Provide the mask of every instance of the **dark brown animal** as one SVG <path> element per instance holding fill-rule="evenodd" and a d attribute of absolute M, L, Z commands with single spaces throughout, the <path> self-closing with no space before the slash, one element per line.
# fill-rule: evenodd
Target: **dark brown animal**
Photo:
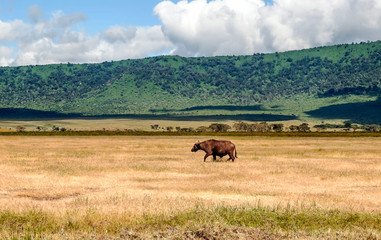
<path fill-rule="evenodd" d="M 234 144 L 232 142 L 228 141 L 216 140 L 212 139 L 206 141 L 195 143 L 192 149 L 191 148 L 191 152 L 195 152 L 199 150 L 202 150 L 206 152 L 206 154 L 204 157 L 204 163 L 206 160 L 206 158 L 212 155 L 214 161 L 216 160 L 216 156 L 222 157 L 226 155 L 229 155 L 229 160 L 231 159 L 233 163 L 236 157 L 237 159 L 237 151 Z M 233 154 L 234 152 L 235 150 L 235 154 Z"/>

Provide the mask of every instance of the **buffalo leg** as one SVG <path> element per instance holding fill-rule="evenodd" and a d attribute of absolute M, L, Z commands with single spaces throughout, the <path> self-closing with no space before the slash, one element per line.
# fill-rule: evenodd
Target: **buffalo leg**
<path fill-rule="evenodd" d="M 217 155 L 213 154 L 213 161 L 216 161 L 216 156 Z"/>
<path fill-rule="evenodd" d="M 207 153 L 204 157 L 204 162 L 206 162 L 206 158 L 210 156 L 210 155 L 212 155 Z"/>
<path fill-rule="evenodd" d="M 229 154 L 229 159 L 227 160 L 230 160 L 231 159 L 233 163 L 235 159 L 234 156 L 234 155 L 229 153 L 228 156 Z"/>

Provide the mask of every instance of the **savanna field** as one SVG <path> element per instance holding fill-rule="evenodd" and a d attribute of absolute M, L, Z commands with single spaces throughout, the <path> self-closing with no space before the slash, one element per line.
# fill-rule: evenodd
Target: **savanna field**
<path fill-rule="evenodd" d="M 276 240 L 281 239 L 334 240 L 381 240 L 381 0 L 328 0 L 324 1 L 260 0 L 224 0 L 66 1 L 26 1 L 0 0 L 0 240 L 125 240 L 129 239 L 202 240 Z M 229 140 L 213 148 L 203 140 Z M 229 162 L 234 145 L 238 158 Z"/>
<path fill-rule="evenodd" d="M 337 239 L 381 239 L 381 138 L 367 137 L 249 137 L 214 137 L 235 142 L 239 157 L 234 163 L 226 161 L 227 157 L 213 162 L 211 156 L 203 163 L 204 152 L 191 153 L 191 148 L 196 141 L 212 138 L 199 136 L 83 136 L 0 136 L 0 239 L 149 239 L 153 238 L 176 239 Z"/>

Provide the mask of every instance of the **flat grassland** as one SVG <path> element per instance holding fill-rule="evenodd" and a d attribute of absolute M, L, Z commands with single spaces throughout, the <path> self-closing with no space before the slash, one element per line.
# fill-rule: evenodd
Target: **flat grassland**
<path fill-rule="evenodd" d="M 0 136 L 0 239 L 18 238 L 27 239 L 93 239 L 158 238 L 176 239 L 191 238 L 243 239 L 258 238 L 276 239 L 283 238 L 362 238 L 377 239 L 381 237 L 381 138 L 228 137 L 237 145 L 238 158 L 234 163 L 226 161 L 227 157 L 213 162 L 211 157 L 204 163 L 203 152 L 191 153 L 190 149 L 197 140 L 205 140 L 209 137 L 168 137 L 162 136 L 148 137 L 134 136 L 112 137 L 32 137 Z"/>

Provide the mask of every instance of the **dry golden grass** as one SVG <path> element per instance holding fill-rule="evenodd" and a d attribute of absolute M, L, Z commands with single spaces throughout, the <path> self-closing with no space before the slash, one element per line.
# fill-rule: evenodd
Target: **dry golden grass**
<path fill-rule="evenodd" d="M 33 209 L 41 209 L 59 219 L 67 219 L 68 213 L 73 219 L 85 216 L 90 211 L 94 211 L 103 216 L 119 216 L 126 220 L 146 214 L 170 214 L 176 211 L 191 209 L 200 204 L 205 206 L 259 204 L 272 207 L 285 207 L 290 204 L 296 207 L 312 205 L 326 209 L 338 209 L 346 211 L 381 213 L 381 138 L 286 138 L 264 137 L 231 137 L 230 139 L 236 144 L 239 158 L 234 163 L 226 162 L 226 158 L 213 162 L 211 157 L 204 163 L 203 152 L 190 153 L 191 146 L 201 137 L 0 137 L 0 211 L 24 212 Z"/>
<path fill-rule="evenodd" d="M 0 128 L 0 132 L 11 132 L 13 130 L 7 129 Z"/>
<path fill-rule="evenodd" d="M 208 126 L 214 122 L 206 121 L 186 121 L 156 120 L 152 119 L 148 120 L 142 119 L 116 119 L 74 119 L 52 120 L 0 120 L 0 131 L 6 132 L 15 131 L 17 126 L 24 126 L 26 131 L 37 131 L 36 127 L 41 127 L 49 131 L 51 130 L 53 126 L 63 127 L 69 130 L 81 131 L 108 130 L 113 131 L 119 129 L 119 130 L 132 129 L 142 131 L 151 131 L 151 125 L 159 125 L 159 130 L 168 127 L 192 128 L 196 129 L 201 126 Z M 273 123 L 281 123 L 286 126 L 302 124 L 304 122 L 297 120 L 290 120 L 292 121 L 272 122 Z M 236 121 L 230 120 L 217 122 L 227 124 L 232 127 Z M 310 122 L 310 127 L 316 124 L 315 122 Z M 256 122 L 244 121 L 250 123 L 254 123 Z M 331 123 L 335 123 L 333 120 Z"/>

